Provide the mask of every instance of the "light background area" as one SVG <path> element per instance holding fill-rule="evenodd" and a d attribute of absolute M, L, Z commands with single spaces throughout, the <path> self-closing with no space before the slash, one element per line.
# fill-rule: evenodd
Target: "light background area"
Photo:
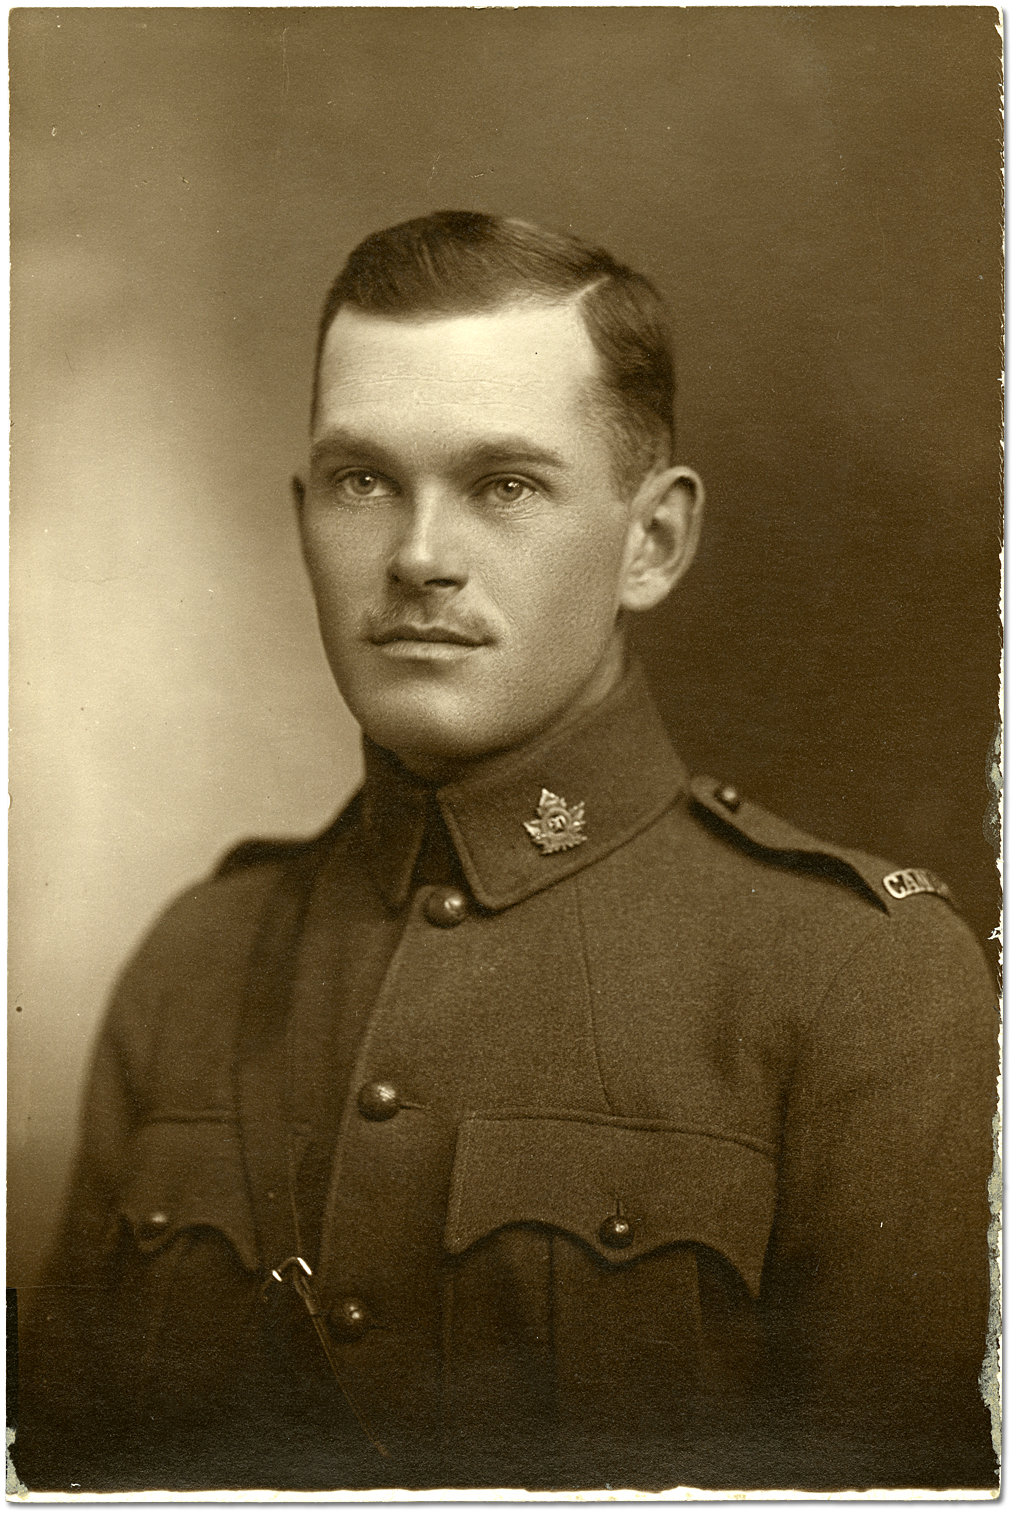
<path fill-rule="evenodd" d="M 986 754 L 996 718 L 1000 364 L 999 39 L 992 7 L 417 10 L 22 10 L 12 13 L 12 751 L 9 1282 L 29 1282 L 46 1246 L 70 1156 L 81 1073 L 110 981 L 162 903 L 242 836 L 316 831 L 358 782 L 358 736 L 327 675 L 295 541 L 287 483 L 303 459 L 314 328 L 321 297 L 349 247 L 372 229 L 443 206 L 517 213 L 597 240 L 656 280 L 678 315 L 680 452 L 707 480 L 710 514 L 700 559 L 674 601 L 639 636 L 669 726 L 692 767 L 725 777 L 805 827 L 949 877 L 970 923 L 986 941 L 998 916 L 993 851 L 982 835 Z"/>

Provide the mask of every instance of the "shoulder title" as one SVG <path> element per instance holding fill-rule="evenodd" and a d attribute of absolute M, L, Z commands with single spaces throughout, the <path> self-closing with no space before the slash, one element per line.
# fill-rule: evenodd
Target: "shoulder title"
<path fill-rule="evenodd" d="M 701 775 L 690 783 L 694 809 L 713 818 L 740 848 L 769 857 L 776 864 L 833 878 L 862 895 L 888 914 L 896 904 L 918 895 L 934 895 L 956 906 L 948 886 L 929 870 L 912 867 L 899 869 L 866 853 L 825 843 L 742 797 L 734 786 Z"/>

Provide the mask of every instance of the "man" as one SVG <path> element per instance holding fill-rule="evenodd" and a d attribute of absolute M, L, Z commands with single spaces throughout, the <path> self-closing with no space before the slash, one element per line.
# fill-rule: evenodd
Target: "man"
<path fill-rule="evenodd" d="M 977 949 L 935 877 L 813 840 L 713 780 L 687 779 L 626 650 L 627 618 L 662 601 L 691 562 L 703 500 L 698 476 L 673 462 L 673 375 L 664 312 L 651 286 L 600 251 L 516 221 L 444 212 L 372 236 L 353 253 L 327 299 L 320 330 L 308 476 L 294 483 L 300 529 L 330 666 L 365 735 L 366 785 L 324 835 L 307 843 L 244 845 L 165 914 L 121 981 L 96 1055 L 75 1189 L 30 1344 L 16 1467 L 35 1489 L 712 1488 L 990 1487 L 997 1479 L 980 1387 L 988 1307 L 987 1197 L 995 1081 L 996 1010 Z"/>

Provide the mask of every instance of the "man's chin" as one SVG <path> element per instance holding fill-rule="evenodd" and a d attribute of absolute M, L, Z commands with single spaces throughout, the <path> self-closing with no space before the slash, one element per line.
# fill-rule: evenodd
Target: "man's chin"
<path fill-rule="evenodd" d="M 423 691 L 405 700 L 381 700 L 378 690 L 367 703 L 347 702 L 367 737 L 378 746 L 394 754 L 409 768 L 416 771 L 469 762 L 484 756 L 492 740 L 489 724 L 479 720 L 478 713 L 465 712 L 456 701 L 430 699 Z"/>
<path fill-rule="evenodd" d="M 367 737 L 378 746 L 395 755 L 407 769 L 428 779 L 443 781 L 452 778 L 485 759 L 524 744 L 531 735 L 531 726 L 526 718 L 514 723 L 504 701 L 490 700 L 483 711 L 477 701 L 450 699 L 450 693 L 416 693 L 415 700 L 381 700 L 377 690 L 372 700 L 362 704 L 348 699 L 348 704 Z"/>

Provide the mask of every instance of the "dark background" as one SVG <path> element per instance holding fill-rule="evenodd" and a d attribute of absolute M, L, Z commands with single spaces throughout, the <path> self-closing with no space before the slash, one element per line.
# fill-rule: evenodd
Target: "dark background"
<path fill-rule="evenodd" d="M 296 550 L 286 482 L 303 457 L 315 320 L 323 292 L 351 246 L 370 230 L 435 208 L 475 208 L 526 216 L 601 242 L 657 282 L 677 315 L 681 454 L 706 480 L 710 506 L 700 557 L 675 598 L 639 630 L 655 688 L 683 755 L 808 829 L 944 875 L 986 943 L 998 918 L 995 852 L 982 835 L 988 750 L 997 718 L 1001 358 L 1000 40 L 994 8 L 17 10 L 12 13 L 13 416 L 11 1282 L 30 1280 L 47 1240 L 70 1149 L 81 1068 L 110 979 L 160 904 L 242 835 L 316 830 L 358 781 L 357 736 L 328 679 Z"/>

